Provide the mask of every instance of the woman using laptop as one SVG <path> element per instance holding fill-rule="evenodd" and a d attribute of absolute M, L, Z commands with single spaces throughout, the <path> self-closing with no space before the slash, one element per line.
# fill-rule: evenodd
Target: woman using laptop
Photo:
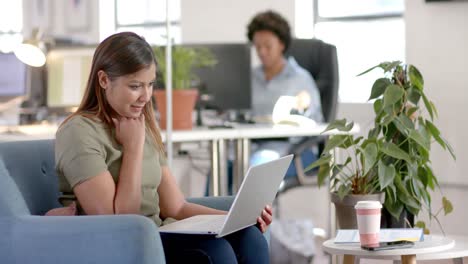
<path fill-rule="evenodd" d="M 77 111 L 65 120 L 56 134 L 56 167 L 60 184 L 60 191 L 64 193 L 64 203 L 75 201 L 79 212 L 88 215 L 111 214 L 141 214 L 150 218 L 159 226 L 163 225 L 165 220 L 171 218 L 178 220 L 201 214 L 225 214 L 226 212 L 190 203 L 186 201 L 167 165 L 160 133 L 156 124 L 151 101 L 157 66 L 151 46 L 142 38 L 134 33 L 124 32 L 107 37 L 97 48 L 93 58 L 91 71 L 83 99 Z M 268 263 L 268 247 L 263 235 L 272 220 L 271 208 L 267 206 L 258 219 L 258 228 L 253 226 L 219 239 L 209 236 L 186 235 L 165 233 L 161 235 L 166 258 L 169 263 L 201 262 L 208 263 Z"/>

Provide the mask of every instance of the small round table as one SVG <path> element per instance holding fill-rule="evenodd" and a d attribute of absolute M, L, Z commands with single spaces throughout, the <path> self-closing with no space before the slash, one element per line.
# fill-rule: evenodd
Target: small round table
<path fill-rule="evenodd" d="M 344 255 L 343 264 L 355 264 L 355 256 L 358 257 L 374 259 L 393 259 L 400 258 L 402 264 L 412 264 L 416 263 L 416 255 L 421 256 L 425 256 L 426 254 L 433 255 L 437 252 L 447 251 L 455 246 L 455 242 L 453 239 L 446 237 L 434 235 L 426 235 L 423 242 L 415 242 L 414 246 L 410 248 L 397 249 L 377 251 L 362 250 L 359 243 L 345 243 L 335 244 L 333 239 L 328 240 L 323 243 L 323 248 L 325 252 L 337 255 Z M 429 257 L 424 259 L 430 259 Z"/>

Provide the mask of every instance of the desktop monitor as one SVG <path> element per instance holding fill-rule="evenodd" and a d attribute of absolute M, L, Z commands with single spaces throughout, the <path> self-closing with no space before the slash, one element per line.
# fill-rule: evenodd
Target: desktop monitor
<path fill-rule="evenodd" d="M 243 111 L 244 110 L 250 110 L 251 106 L 251 83 L 250 76 L 251 72 L 250 61 L 250 49 L 249 45 L 240 43 L 222 43 L 218 44 L 183 44 L 179 46 L 194 48 L 205 48 L 211 51 L 217 60 L 217 64 L 212 67 L 200 67 L 194 69 L 194 73 L 198 78 L 192 85 L 199 90 L 200 98 L 208 97 L 210 99 L 199 102 L 203 108 L 214 109 L 223 112 L 231 110 Z M 164 85 L 158 77 L 158 87 L 164 87 Z"/>
<path fill-rule="evenodd" d="M 206 94 L 212 98 L 204 103 L 206 107 L 221 111 L 234 110 L 250 110 L 251 106 L 251 51 L 249 45 L 239 43 L 237 44 L 183 44 L 183 47 L 206 48 L 212 51 L 218 63 L 213 67 L 201 68 L 195 69 L 194 73 L 199 77 L 199 83 L 196 85 L 199 90 L 201 95 Z"/>
<path fill-rule="evenodd" d="M 6 105 L 10 102 L 16 99 L 21 100 L 25 99 L 27 96 L 29 91 L 28 86 L 28 66 L 22 62 L 12 53 L 0 53 L 0 109 L 1 111 L 2 105 Z"/>

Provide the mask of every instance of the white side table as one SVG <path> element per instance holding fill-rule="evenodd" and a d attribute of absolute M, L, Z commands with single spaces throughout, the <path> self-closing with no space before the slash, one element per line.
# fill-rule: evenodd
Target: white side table
<path fill-rule="evenodd" d="M 340 255 L 344 255 L 343 264 L 350 264 L 359 263 L 359 258 L 382 259 L 391 259 L 395 260 L 400 259 L 402 264 L 412 264 L 416 263 L 416 255 L 419 260 L 426 259 L 434 259 L 459 258 L 466 255 L 468 251 L 465 247 L 455 251 L 450 250 L 455 248 L 455 240 L 448 237 L 434 235 L 432 236 L 425 236 L 425 240 L 421 242 L 415 242 L 414 246 L 410 248 L 376 251 L 375 252 L 371 251 L 363 250 L 358 243 L 346 244 L 335 244 L 333 239 L 328 240 L 323 243 L 323 250 L 331 254 Z"/>

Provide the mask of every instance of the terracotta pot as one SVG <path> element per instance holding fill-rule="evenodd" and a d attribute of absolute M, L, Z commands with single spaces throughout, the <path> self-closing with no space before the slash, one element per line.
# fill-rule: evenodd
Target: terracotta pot
<path fill-rule="evenodd" d="M 172 99 L 173 130 L 188 130 L 192 129 L 192 115 L 198 95 L 198 90 L 194 89 L 186 89 L 182 90 L 173 90 Z M 166 128 L 167 117 L 166 110 L 166 90 L 155 90 L 153 94 L 155 96 L 157 109 L 160 114 L 160 120 L 159 122 L 161 129 L 165 130 Z"/>
<path fill-rule="evenodd" d="M 379 201 L 383 204 L 385 200 L 385 193 L 381 193 L 364 195 L 349 195 L 345 196 L 342 201 L 336 193 L 331 193 L 331 200 L 335 205 L 336 210 L 336 214 L 338 221 L 338 229 L 357 229 L 357 221 L 354 206 L 358 201 Z"/>

